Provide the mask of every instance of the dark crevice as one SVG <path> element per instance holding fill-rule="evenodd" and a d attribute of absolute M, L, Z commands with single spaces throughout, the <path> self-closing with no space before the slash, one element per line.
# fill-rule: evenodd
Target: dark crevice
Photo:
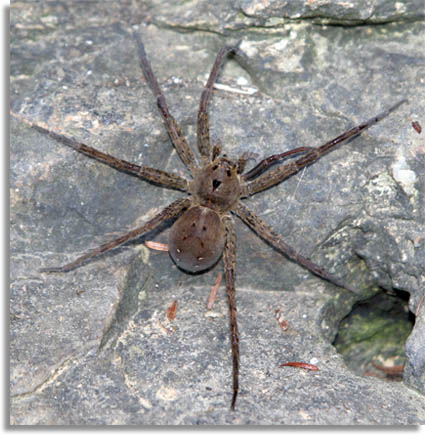
<path fill-rule="evenodd" d="M 195 25 L 175 23 L 177 24 L 166 23 L 159 20 L 153 20 L 153 23 L 157 28 L 175 31 L 179 33 L 192 33 L 199 32 L 217 35 L 221 37 L 225 37 L 232 34 L 238 34 L 244 32 L 257 31 L 261 30 L 265 31 L 283 28 L 288 24 L 305 22 L 315 26 L 327 26 L 349 28 L 372 26 L 383 26 L 391 24 L 405 24 L 423 21 L 423 16 L 417 15 L 407 16 L 409 15 L 384 18 L 370 18 L 362 19 L 358 18 L 348 19 L 341 18 L 323 15 L 307 15 L 298 18 L 284 17 L 284 22 L 272 25 L 265 24 L 274 18 L 283 18 L 281 17 L 268 16 L 265 20 L 263 17 L 263 23 L 241 24 L 237 25 L 233 28 L 220 28 L 214 29 Z M 253 16 L 240 11 L 247 19 L 256 20 L 260 20 L 260 17 Z"/>
<path fill-rule="evenodd" d="M 333 343 L 338 352 L 342 355 L 348 367 L 355 373 L 362 376 L 372 376 L 388 380 L 402 380 L 403 374 L 403 367 L 406 361 L 405 348 L 405 343 L 414 326 L 415 316 L 408 309 L 409 293 L 402 291 L 382 292 L 369 299 L 356 303 L 349 314 L 341 320 L 338 331 Z"/>
<path fill-rule="evenodd" d="M 152 287 L 152 274 L 149 268 L 141 261 L 139 256 L 135 256 L 132 261 L 124 278 L 120 286 L 119 291 L 118 299 L 114 305 L 110 316 L 106 323 L 98 348 L 99 353 L 107 346 L 113 348 L 122 332 L 126 330 L 130 321 L 139 308 L 139 293 L 144 290 Z"/>

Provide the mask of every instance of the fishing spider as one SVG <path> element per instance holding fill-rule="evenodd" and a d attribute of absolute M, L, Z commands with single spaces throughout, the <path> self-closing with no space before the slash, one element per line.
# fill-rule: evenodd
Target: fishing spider
<path fill-rule="evenodd" d="M 265 158 L 252 169 L 243 173 L 250 154 L 244 154 L 235 162 L 223 155 L 219 146 L 210 144 L 209 121 L 207 109 L 217 77 L 227 55 L 243 55 L 237 47 L 224 47 L 218 53 L 201 98 L 197 121 L 197 143 L 202 164 L 200 165 L 176 121 L 170 113 L 164 96 L 152 71 L 139 35 L 135 35 L 141 65 L 145 78 L 153 92 L 166 129 L 179 156 L 190 172 L 191 180 L 176 174 L 124 161 L 81 143 L 72 138 L 61 135 L 34 124 L 33 128 L 78 151 L 107 165 L 163 187 L 179 190 L 191 195 L 175 201 L 143 225 L 82 255 L 72 262 L 63 266 L 41 269 L 41 272 L 66 272 L 75 268 L 93 257 L 108 251 L 153 229 L 166 220 L 180 216 L 172 227 L 169 240 L 169 250 L 171 257 L 178 267 L 188 272 L 199 272 L 212 268 L 223 254 L 227 297 L 230 311 L 230 338 L 233 362 L 233 392 L 231 407 L 234 411 L 239 387 L 239 339 L 235 291 L 235 266 L 236 240 L 232 214 L 237 216 L 263 239 L 275 248 L 316 275 L 338 286 L 356 292 L 354 288 L 344 283 L 285 243 L 273 229 L 246 207 L 241 200 L 278 184 L 333 149 L 340 143 L 357 135 L 395 110 L 404 100 L 373 118 L 349 130 L 318 148 L 301 147 Z M 287 157 L 292 157 L 301 153 L 301 158 L 269 171 L 271 166 Z"/>

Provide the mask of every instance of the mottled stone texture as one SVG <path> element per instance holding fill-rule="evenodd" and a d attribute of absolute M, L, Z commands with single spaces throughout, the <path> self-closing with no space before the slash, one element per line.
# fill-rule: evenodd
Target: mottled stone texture
<path fill-rule="evenodd" d="M 425 285 L 425 137 L 412 128 L 412 120 L 425 126 L 424 86 L 425 78 L 423 3 L 419 2 L 362 1 L 239 1 L 229 2 L 197 0 L 190 2 L 147 1 L 97 2 L 11 2 L 11 153 L 10 191 L 11 241 L 10 338 L 11 424 L 83 424 L 425 424 L 425 302 L 420 305 Z M 241 341 L 241 387 L 236 412 L 231 412 L 231 362 L 226 301 L 222 287 L 213 313 L 206 313 L 205 302 L 222 264 L 206 274 L 195 276 L 178 271 L 166 253 L 147 251 L 142 240 L 167 241 L 167 226 L 68 274 L 43 275 L 37 269 L 70 261 L 82 252 L 144 222 L 182 194 L 157 187 L 92 161 L 29 128 L 24 119 L 75 137 L 88 144 L 127 160 L 183 174 L 185 170 L 172 148 L 138 64 L 132 31 L 141 32 L 149 57 L 172 110 L 191 144 L 195 144 L 195 121 L 200 94 L 219 47 L 239 42 L 248 59 L 228 61 L 219 81 L 239 92 L 216 90 L 210 109 L 212 131 L 232 159 L 249 150 L 260 158 L 298 146 L 320 144 L 405 97 L 410 101 L 382 122 L 281 185 L 251 198 L 246 203 L 283 236 L 286 242 L 348 282 L 362 289 L 361 299 L 319 279 L 275 252 L 238 221 L 237 292 Z M 340 321 L 358 300 L 393 290 L 408 293 L 410 312 L 417 314 L 415 326 L 406 344 L 405 382 L 399 383 L 353 374 L 332 345 Z M 286 361 L 309 361 L 321 368 L 317 373 L 278 365 Z M 178 301 L 177 317 L 171 325 L 164 314 L 174 299 Z M 289 330 L 282 331 L 274 316 L 277 308 L 289 323 Z"/>

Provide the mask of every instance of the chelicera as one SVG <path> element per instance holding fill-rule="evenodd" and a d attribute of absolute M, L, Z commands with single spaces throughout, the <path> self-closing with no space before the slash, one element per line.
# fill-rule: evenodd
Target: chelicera
<path fill-rule="evenodd" d="M 355 288 L 343 282 L 287 245 L 275 231 L 243 204 L 243 199 L 276 185 L 314 162 L 344 141 L 357 135 L 389 114 L 406 100 L 401 101 L 373 118 L 345 132 L 320 147 L 300 147 L 265 158 L 249 171 L 244 172 L 249 153 L 242 155 L 236 162 L 222 155 L 220 145 L 211 145 L 207 107 L 213 92 L 213 87 L 225 58 L 229 55 L 244 56 L 237 47 L 224 47 L 218 53 L 206 85 L 202 93 L 197 122 L 197 143 L 201 164 L 188 144 L 175 119 L 171 116 L 164 96 L 153 73 L 140 37 L 136 33 L 135 38 L 138 48 L 140 63 L 146 80 L 153 92 L 166 129 L 179 156 L 190 172 L 190 179 L 175 174 L 125 161 L 83 144 L 72 138 L 59 134 L 35 124 L 31 124 L 36 130 L 86 155 L 112 167 L 164 187 L 186 192 L 186 197 L 175 201 L 143 225 L 82 255 L 72 262 L 63 266 L 44 268 L 41 272 L 67 272 L 81 265 L 90 259 L 117 247 L 150 231 L 166 220 L 177 218 L 170 231 L 169 250 L 171 257 L 178 267 L 189 272 L 199 272 L 212 268 L 223 257 L 226 288 L 229 306 L 230 331 L 233 365 L 233 394 L 230 407 L 234 410 L 239 388 L 239 341 L 235 289 L 235 272 L 236 242 L 233 215 L 238 217 L 263 239 L 275 248 L 316 275 L 340 287 L 356 292 Z M 283 166 L 271 167 L 286 158 L 290 158 L 299 157 Z"/>

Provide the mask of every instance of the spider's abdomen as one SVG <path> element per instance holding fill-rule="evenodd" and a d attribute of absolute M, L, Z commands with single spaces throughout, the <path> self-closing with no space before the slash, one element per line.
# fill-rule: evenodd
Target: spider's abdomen
<path fill-rule="evenodd" d="M 213 210 L 207 207 L 196 206 L 187 210 L 174 224 L 171 230 L 169 242 L 169 251 L 170 255 L 178 267 L 190 272 L 198 272 L 209 268 L 215 264 L 219 259 L 222 253 L 224 245 L 224 229 L 219 215 Z"/>

